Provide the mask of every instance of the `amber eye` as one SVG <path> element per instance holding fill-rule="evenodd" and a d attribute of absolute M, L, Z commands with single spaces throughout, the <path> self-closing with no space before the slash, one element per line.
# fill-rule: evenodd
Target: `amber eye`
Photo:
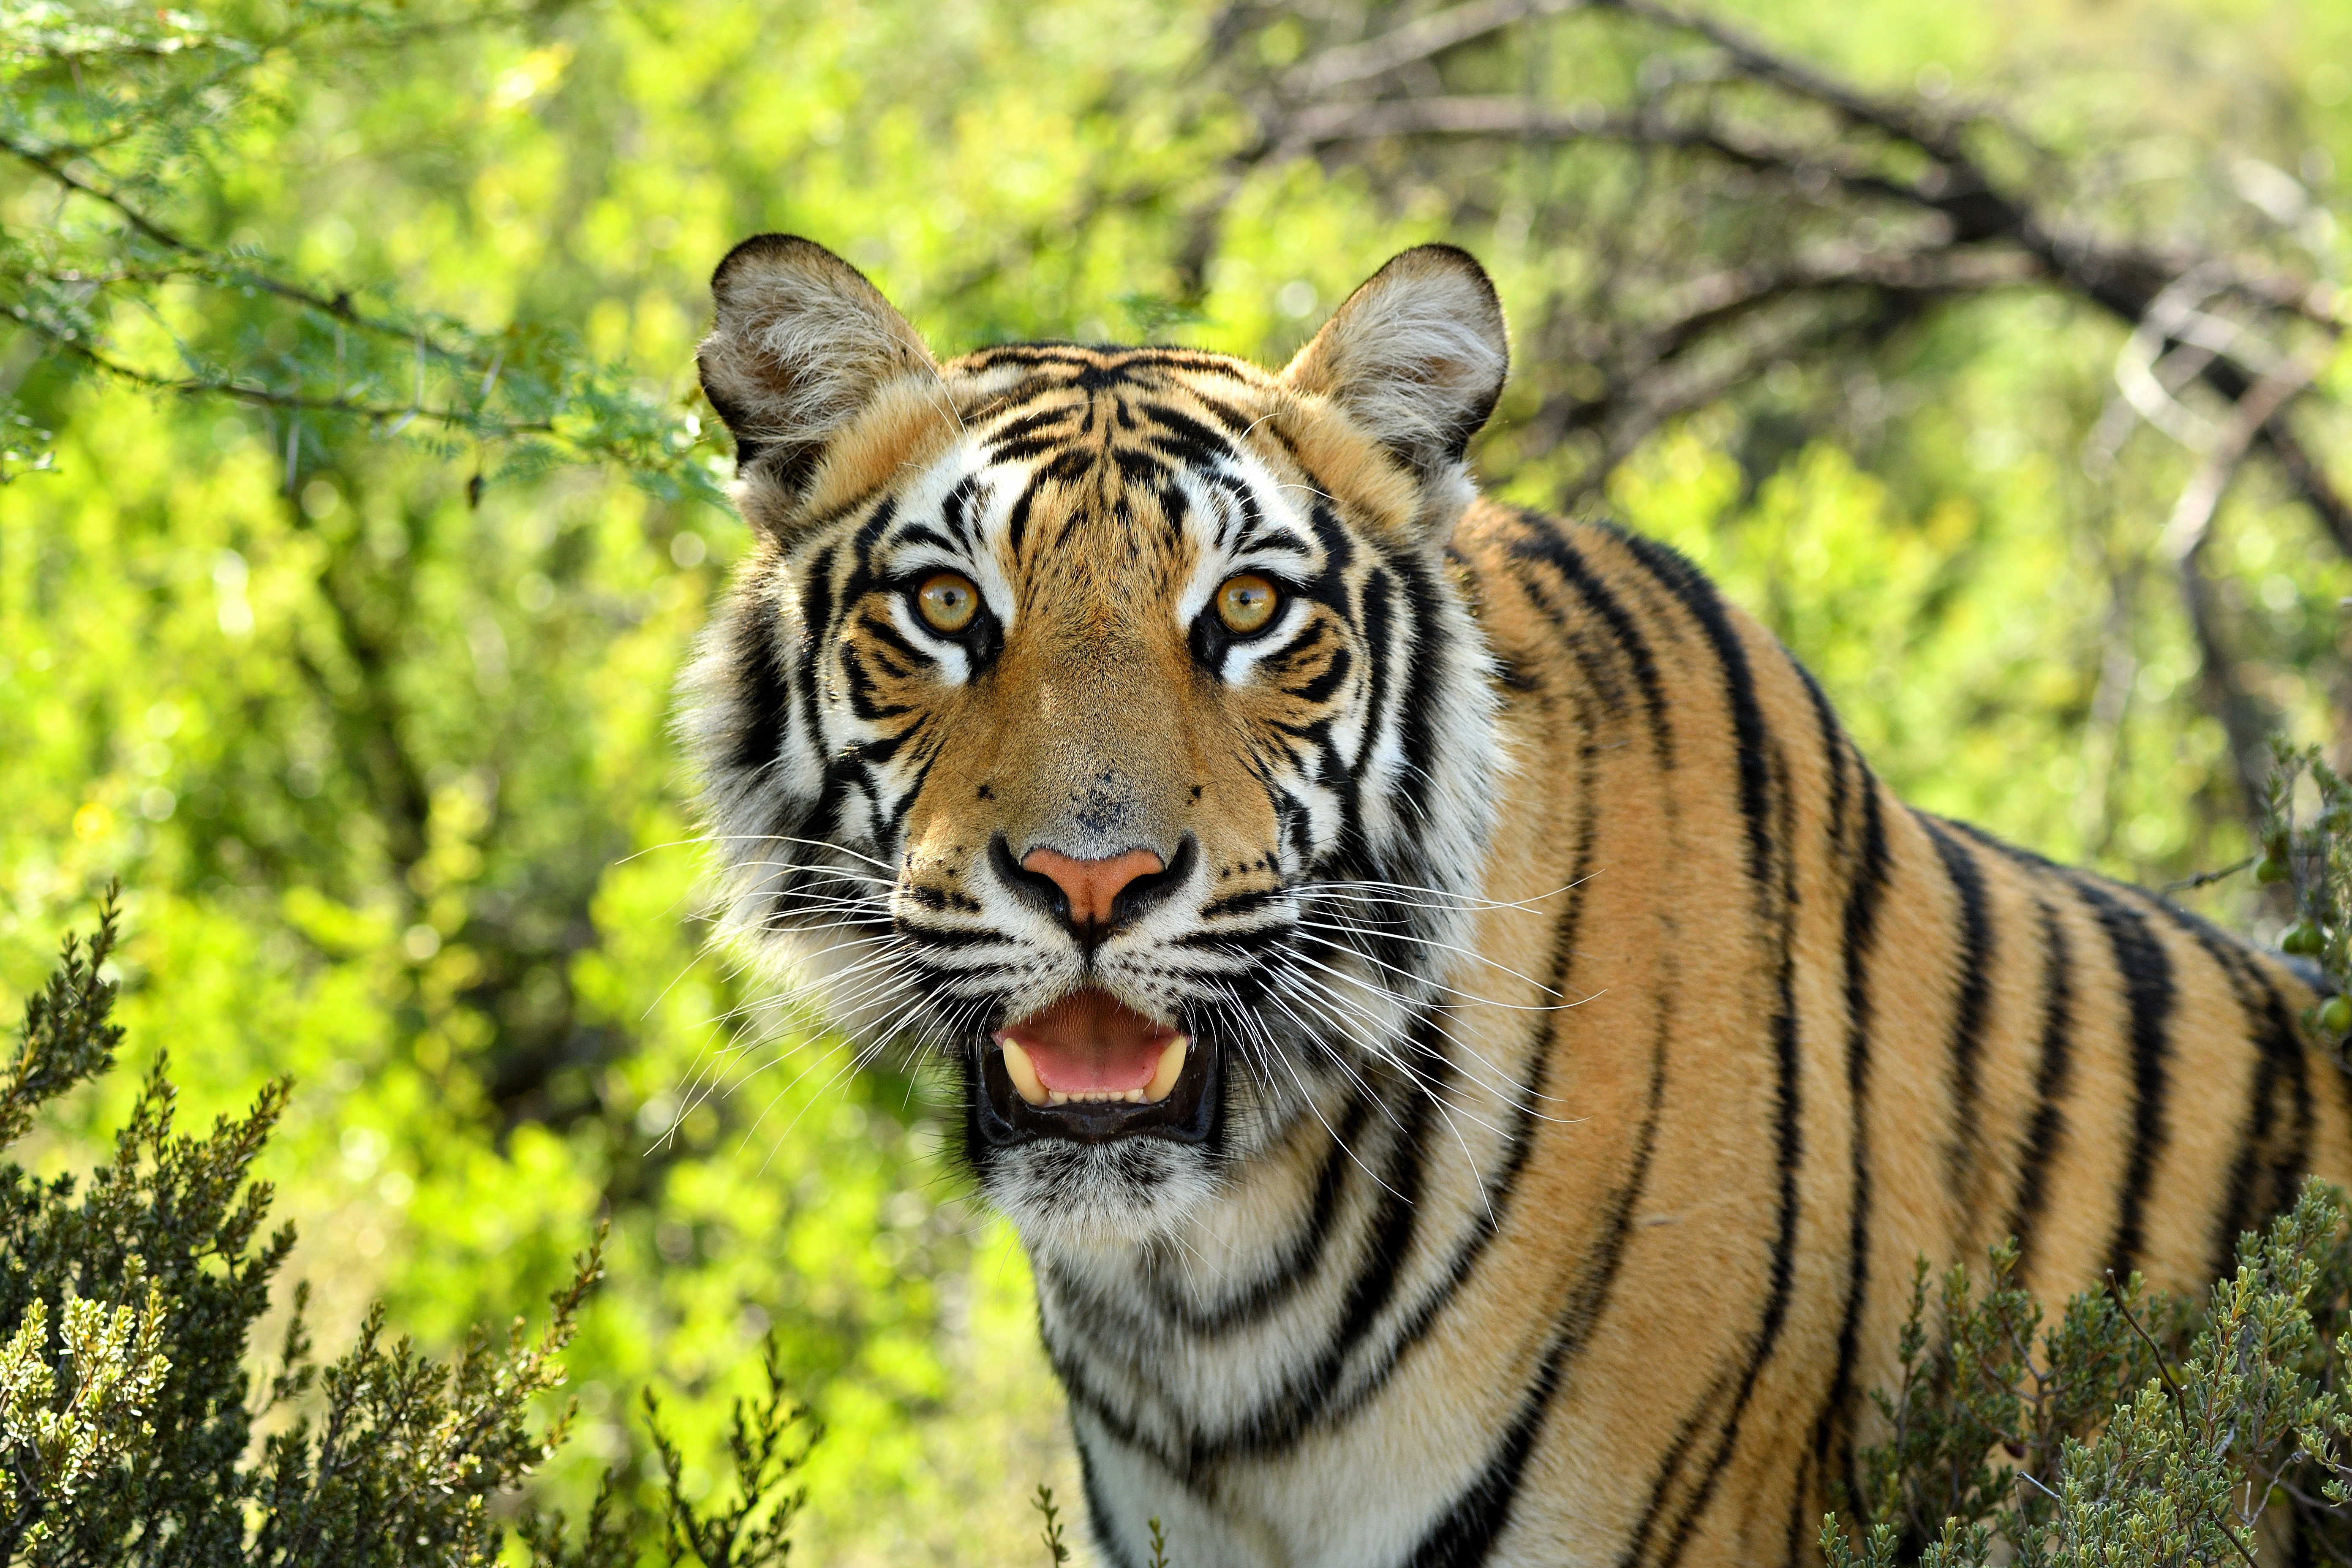
<path fill-rule="evenodd" d="M 921 616 L 929 626 L 942 633 L 957 633 L 971 625 L 979 605 L 978 590 L 969 579 L 960 574 L 940 573 L 923 581 L 917 593 L 916 603 Z"/>
<path fill-rule="evenodd" d="M 1273 583 L 1256 574 L 1244 574 L 1229 579 L 1218 590 L 1216 604 L 1220 618 L 1228 630 L 1243 636 L 1261 631 L 1271 621 L 1278 600 Z"/>

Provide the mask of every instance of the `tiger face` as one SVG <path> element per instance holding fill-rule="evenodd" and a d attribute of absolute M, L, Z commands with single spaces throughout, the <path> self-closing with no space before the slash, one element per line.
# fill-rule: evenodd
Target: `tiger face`
<path fill-rule="evenodd" d="M 945 1057 L 961 1080 L 968 1152 L 983 1190 L 1036 1245 L 1147 1241 L 1214 1201 L 1225 1172 L 1365 1073 L 1412 1070 L 1405 1021 L 1441 993 L 1481 875 L 1497 763 L 1488 656 L 1448 575 L 1442 543 L 1471 495 L 1462 454 L 1501 390 L 1507 350 L 1495 293 L 1475 261 L 1442 247 L 1406 252 L 1364 285 L 1280 374 L 1197 351 L 1035 345 L 988 349 L 944 364 L 856 269 L 809 241 L 765 235 L 739 246 L 715 274 L 716 325 L 698 355 L 704 388 L 738 440 L 738 502 L 757 540 L 686 679 L 688 740 L 699 763 L 733 931 L 783 984 L 805 987 L 860 1051 L 906 1045 Z"/>

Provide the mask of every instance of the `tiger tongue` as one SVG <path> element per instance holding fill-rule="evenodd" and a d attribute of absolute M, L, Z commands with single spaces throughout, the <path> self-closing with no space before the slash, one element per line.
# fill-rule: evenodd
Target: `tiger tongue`
<path fill-rule="evenodd" d="M 1087 987 L 997 1032 L 997 1043 L 1016 1045 L 1025 1055 L 1043 1088 L 1058 1094 L 1123 1094 L 1150 1087 L 1163 1057 L 1178 1031 L 1129 1009 L 1105 991 Z"/>

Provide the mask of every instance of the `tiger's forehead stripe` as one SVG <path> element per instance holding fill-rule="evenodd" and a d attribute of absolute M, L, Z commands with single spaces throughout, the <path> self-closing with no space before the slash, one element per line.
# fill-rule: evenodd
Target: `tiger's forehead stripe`
<path fill-rule="evenodd" d="M 1318 488 L 1286 444 L 1264 433 L 1269 421 L 1195 384 L 1193 374 L 1213 365 L 1230 384 L 1252 379 L 1196 353 L 1068 351 L 999 352 L 948 366 L 947 382 L 979 401 L 964 417 L 964 438 L 945 451 L 926 479 L 897 490 L 896 519 L 881 542 L 883 553 L 919 558 L 922 546 L 973 563 L 988 560 L 992 537 L 1003 540 L 1007 592 L 1022 574 L 1042 570 L 1059 582 L 1080 565 L 1069 558 L 1090 510 L 1062 504 L 1060 524 L 1049 533 L 1032 533 L 1032 521 L 1043 499 L 1074 489 L 1089 493 L 1095 521 L 1116 524 L 1124 545 L 1199 563 L 1253 551 L 1311 573 L 1332 556 L 1330 519 L 1303 530 L 1268 505 L 1284 492 L 1312 496 Z M 1196 612 L 1207 588 L 1193 580 L 1179 596 L 1179 617 Z M 996 384 L 1007 363 L 1030 371 L 1009 387 Z"/>

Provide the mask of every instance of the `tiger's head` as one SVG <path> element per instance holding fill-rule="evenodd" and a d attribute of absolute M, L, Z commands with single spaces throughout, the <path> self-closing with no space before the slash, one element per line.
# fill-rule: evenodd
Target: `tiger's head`
<path fill-rule="evenodd" d="M 899 1043 L 942 1053 L 961 1075 L 969 1153 L 983 1190 L 1037 1244 L 1149 1240 L 1213 1199 L 1226 1171 L 1355 1080 L 1401 1063 L 1412 1017 L 1440 995 L 1447 955 L 1466 946 L 1498 771 L 1488 655 L 1448 573 L 1444 546 L 1472 494 L 1464 450 L 1497 400 L 1507 363 L 1503 314 L 1483 269 L 1451 247 L 1407 250 L 1364 284 L 1280 374 L 1195 350 L 1034 344 L 986 349 L 942 365 L 862 274 L 809 240 L 765 235 L 739 245 L 715 272 L 716 325 L 698 353 L 703 387 L 737 440 L 737 501 L 756 539 L 685 680 L 685 733 L 698 763 L 734 932 L 865 1050 Z"/>

